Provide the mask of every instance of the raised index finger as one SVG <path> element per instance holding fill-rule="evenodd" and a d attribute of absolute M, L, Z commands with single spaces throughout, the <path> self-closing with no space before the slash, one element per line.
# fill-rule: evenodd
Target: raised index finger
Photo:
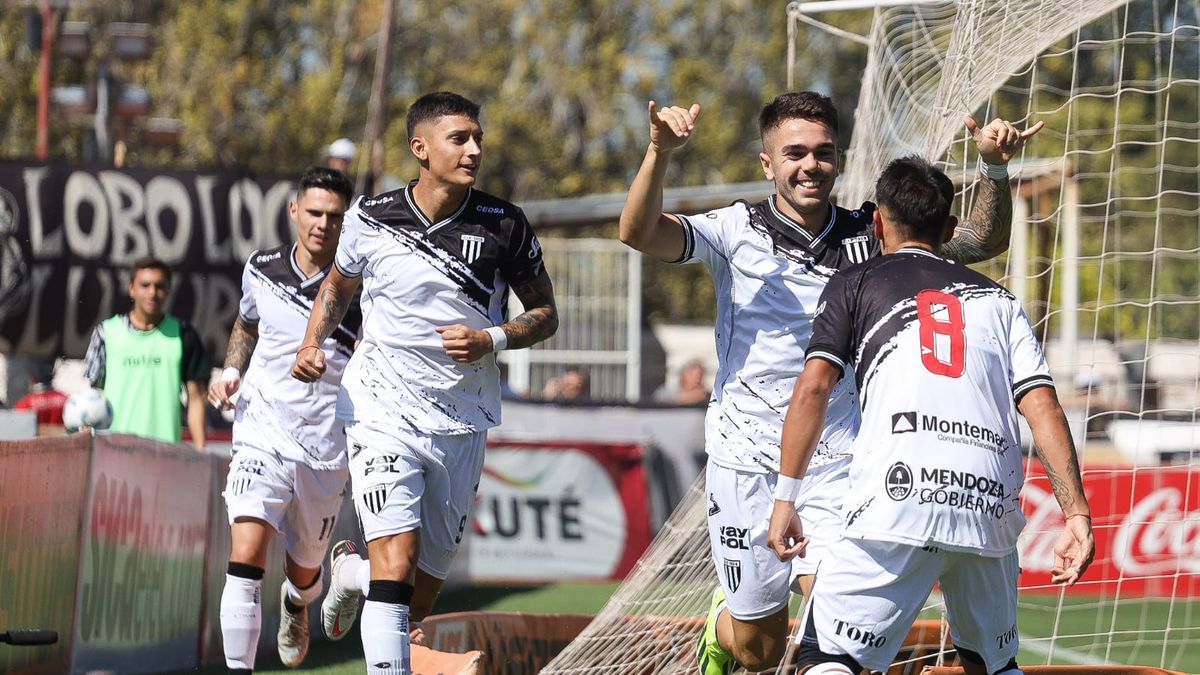
<path fill-rule="evenodd" d="M 1041 130 L 1045 126 L 1043 121 L 1038 121 L 1037 123 L 1020 133 L 1020 138 L 1023 140 L 1030 138 Z"/>

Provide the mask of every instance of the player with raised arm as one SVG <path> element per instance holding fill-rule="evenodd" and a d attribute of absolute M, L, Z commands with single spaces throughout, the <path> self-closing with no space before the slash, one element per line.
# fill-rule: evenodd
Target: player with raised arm
<path fill-rule="evenodd" d="M 782 94 L 762 109 L 759 122 L 763 151 L 759 156 L 765 177 L 775 183 L 776 194 L 754 205 L 743 202 L 695 216 L 663 214 L 663 188 L 670 157 L 694 133 L 701 106 L 660 108 L 649 102 L 650 143 L 619 219 L 622 242 L 664 261 L 679 263 L 704 262 L 713 276 L 717 298 L 716 338 L 719 364 L 706 420 L 706 487 L 710 502 L 708 522 L 713 561 L 720 581 L 697 651 L 701 673 L 725 673 L 735 660 L 751 671 L 770 669 L 780 662 L 786 646 L 789 592 L 796 577 L 806 587 L 838 525 L 848 462 L 846 450 L 859 425 L 852 381 L 841 382 L 831 396 L 830 411 L 802 498 L 813 519 L 809 524 L 813 542 L 806 557 L 780 563 L 766 542 L 784 413 L 795 381 L 794 365 L 803 359 L 819 294 L 835 271 L 878 255 L 879 245 L 872 228 L 874 205 L 868 202 L 851 211 L 829 202 L 839 164 L 837 113 L 828 97 L 812 92 Z M 997 119 L 982 129 L 966 117 L 985 168 L 971 213 L 941 253 L 968 264 L 992 257 L 1006 249 L 1012 211 L 1006 164 L 1042 124 L 1021 132 L 1007 122 Z"/>
<path fill-rule="evenodd" d="M 1085 572 L 1095 551 L 1089 512 L 1070 433 L 1040 346 L 1016 297 L 987 277 L 934 253 L 952 228 L 953 184 L 944 174 L 922 159 L 912 157 L 891 161 L 877 182 L 874 224 L 886 255 L 835 274 L 820 298 L 804 368 L 795 385 L 782 436 L 782 456 L 767 540 L 782 561 L 802 552 L 808 508 L 796 509 L 795 500 L 817 448 L 831 395 L 840 381 L 855 378 L 862 408 L 861 428 L 850 450 L 852 460 L 841 535 L 831 545 L 818 575 L 805 613 L 798 664 L 810 675 L 858 675 L 862 670 L 887 671 L 936 581 L 942 589 L 954 643 L 968 675 L 1018 674 L 1016 609 L 1018 568 L 1017 539 L 1025 522 L 1018 498 L 1024 478 L 1017 413 L 1024 414 L 1067 524 L 1056 544 L 1052 582 L 1072 584 Z"/>
<path fill-rule="evenodd" d="M 367 542 L 369 564 L 343 545 L 334 545 L 330 591 L 321 608 L 326 635 L 337 640 L 354 620 L 359 595 L 366 594 L 360 629 L 369 674 L 410 673 L 408 621 L 421 621 L 431 610 L 459 544 L 480 479 L 487 429 L 500 423 L 500 385 L 494 351 L 525 348 L 552 336 L 558 323 L 551 281 L 543 266 L 541 248 L 523 212 L 514 205 L 473 188 L 483 152 L 478 106 L 458 94 L 439 92 L 422 96 L 410 107 L 407 119 L 411 151 L 419 163 L 419 178 L 402 189 L 359 201 L 347 214 L 333 270 L 321 288 L 293 372 L 302 381 L 321 377 L 326 359 L 317 345 L 332 331 L 361 282 L 364 319 L 362 340 L 343 377 L 337 413 L 346 423 L 354 501 Z M 504 322 L 506 298 L 511 287 L 526 311 Z"/>
<path fill-rule="evenodd" d="M 307 385 L 290 377 L 294 354 L 304 338 L 308 316 L 319 286 L 330 270 L 353 187 L 345 175 L 333 169 L 312 166 L 301 175 L 295 199 L 289 203 L 289 215 L 296 228 L 296 243 L 252 253 L 243 270 L 240 310 L 229 339 L 222 378 L 209 389 L 209 401 L 215 406 L 235 409 L 231 466 L 224 494 L 230 522 L 232 544 L 220 612 L 225 658 L 230 672 L 252 672 L 262 621 L 261 590 L 270 539 L 276 531 L 283 536 L 286 553 L 278 647 L 282 664 L 296 668 L 305 658 L 309 644 L 307 605 L 320 596 L 322 585 L 321 564 L 328 548 L 348 475 L 345 436 L 334 414 L 339 380 L 352 352 L 361 319 L 355 302 L 335 330 L 321 343 L 330 364 L 322 377 Z"/>

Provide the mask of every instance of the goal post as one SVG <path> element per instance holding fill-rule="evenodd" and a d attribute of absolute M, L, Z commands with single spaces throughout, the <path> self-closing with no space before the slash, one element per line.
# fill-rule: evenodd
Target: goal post
<path fill-rule="evenodd" d="M 876 7 L 853 134 L 838 190 L 839 202 L 853 207 L 872 196 L 873 182 L 890 159 L 916 153 L 939 163 L 961 188 L 956 213 L 964 218 L 978 180 L 977 155 L 961 120 L 971 114 L 982 124 L 999 116 L 1023 128 L 1042 120 L 1046 125 L 1012 165 L 1013 249 L 978 268 L 1017 290 L 1044 346 L 1077 443 L 1093 508 L 1100 555 L 1081 583 L 1066 592 L 1049 585 L 1047 557 L 1063 522 L 1030 447 L 1030 474 L 1022 499 L 1029 522 L 1022 537 L 1019 622 L 1023 667 L 1072 667 L 1087 672 L 1200 672 L 1200 50 L 1200 10 L 1194 0 L 961 0 Z M 708 548 L 703 485 L 692 488 L 638 565 L 586 631 L 542 672 L 547 673 L 695 673 L 692 651 L 716 581 Z M 942 608 L 935 594 L 922 617 L 940 620 Z"/>

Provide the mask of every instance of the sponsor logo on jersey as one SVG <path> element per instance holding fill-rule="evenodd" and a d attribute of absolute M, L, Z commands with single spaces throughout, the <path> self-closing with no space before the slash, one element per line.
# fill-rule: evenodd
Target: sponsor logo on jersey
<path fill-rule="evenodd" d="M 362 201 L 363 206 L 369 207 L 389 203 L 394 200 L 394 196 L 387 196 L 369 199 Z"/>
<path fill-rule="evenodd" d="M 264 263 L 281 258 L 283 253 L 280 251 L 276 251 L 271 253 L 257 255 L 255 259 L 257 263 Z"/>
<path fill-rule="evenodd" d="M 844 636 L 865 646 L 873 648 L 878 648 L 883 646 L 888 641 L 885 635 L 877 635 L 872 632 L 847 623 L 843 621 L 835 619 L 834 621 L 835 631 L 837 635 Z"/>
<path fill-rule="evenodd" d="M 913 487 L 913 475 L 908 465 L 902 462 L 895 462 L 888 470 L 885 480 L 885 488 L 888 495 L 893 501 L 903 501 L 911 494 Z"/>
<path fill-rule="evenodd" d="M 365 490 L 362 496 L 363 506 L 374 515 L 378 515 L 386 503 L 388 489 L 388 485 L 376 485 Z"/>
<path fill-rule="evenodd" d="M 536 236 L 531 236 L 530 250 L 527 257 L 530 259 L 535 259 L 541 252 L 541 246 L 539 241 Z"/>
<path fill-rule="evenodd" d="M 818 316 L 822 314 L 828 304 L 824 301 L 821 301 L 816 309 L 813 314 L 814 320 Z"/>
<path fill-rule="evenodd" d="M 709 493 L 710 506 L 707 513 L 710 518 L 716 515 L 721 512 L 721 510 L 715 499 L 714 493 Z"/>
<path fill-rule="evenodd" d="M 485 240 L 482 236 L 463 234 L 461 237 L 461 252 L 463 257 L 468 264 L 475 262 L 479 257 L 482 251 L 483 245 Z"/>
<path fill-rule="evenodd" d="M 848 238 L 841 240 L 841 245 L 844 252 L 850 262 L 856 264 L 864 262 L 869 259 L 870 254 L 869 237 L 864 235 Z"/>
<path fill-rule="evenodd" d="M 739 528 L 731 526 L 723 526 L 719 528 L 719 539 L 721 544 L 727 548 L 738 550 L 748 550 L 748 528 Z"/>
<path fill-rule="evenodd" d="M 939 441 L 943 441 L 967 444 L 1001 454 L 1005 454 L 1009 445 L 1009 440 L 1005 434 L 964 420 L 946 420 L 934 415 L 925 415 L 921 414 L 921 430 L 937 432 Z"/>
<path fill-rule="evenodd" d="M 892 415 L 892 434 L 917 432 L 917 412 L 900 412 Z"/>
<path fill-rule="evenodd" d="M 988 477 L 956 470 L 940 468 L 922 468 L 920 474 L 922 484 L 931 485 L 936 487 L 922 487 L 916 492 L 918 503 L 948 506 L 957 510 L 973 511 L 987 515 L 997 520 L 1003 519 L 1007 512 L 1004 503 L 1006 492 L 1005 487 L 999 482 Z"/>
<path fill-rule="evenodd" d="M 938 441 L 967 444 L 1004 455 L 1011 444 L 1006 434 L 965 420 L 948 420 L 935 415 L 920 414 L 914 410 L 892 414 L 892 434 L 920 432 L 936 432 Z"/>
<path fill-rule="evenodd" d="M 505 209 L 501 207 L 488 206 L 482 205 L 476 205 L 476 211 L 481 213 L 498 215 L 502 215 L 505 213 Z"/>
<path fill-rule="evenodd" d="M 730 593 L 735 593 L 740 586 L 741 578 L 741 565 L 740 561 L 739 560 L 723 559 L 723 565 L 727 586 L 729 589 Z"/>

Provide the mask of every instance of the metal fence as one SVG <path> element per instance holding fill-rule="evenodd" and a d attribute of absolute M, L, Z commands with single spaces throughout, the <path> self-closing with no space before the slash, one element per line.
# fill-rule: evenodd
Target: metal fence
<path fill-rule="evenodd" d="M 590 379 L 589 398 L 596 400 L 619 400 L 638 401 L 641 397 L 641 255 L 617 241 L 604 239 L 541 239 L 546 266 L 554 285 L 560 321 L 558 332 L 554 337 L 530 349 L 505 351 L 502 360 L 509 367 L 508 380 L 513 389 L 535 399 L 540 398 L 548 382 L 572 368 L 583 372 Z M 519 300 L 511 296 L 509 316 L 515 316 L 522 310 Z"/>

